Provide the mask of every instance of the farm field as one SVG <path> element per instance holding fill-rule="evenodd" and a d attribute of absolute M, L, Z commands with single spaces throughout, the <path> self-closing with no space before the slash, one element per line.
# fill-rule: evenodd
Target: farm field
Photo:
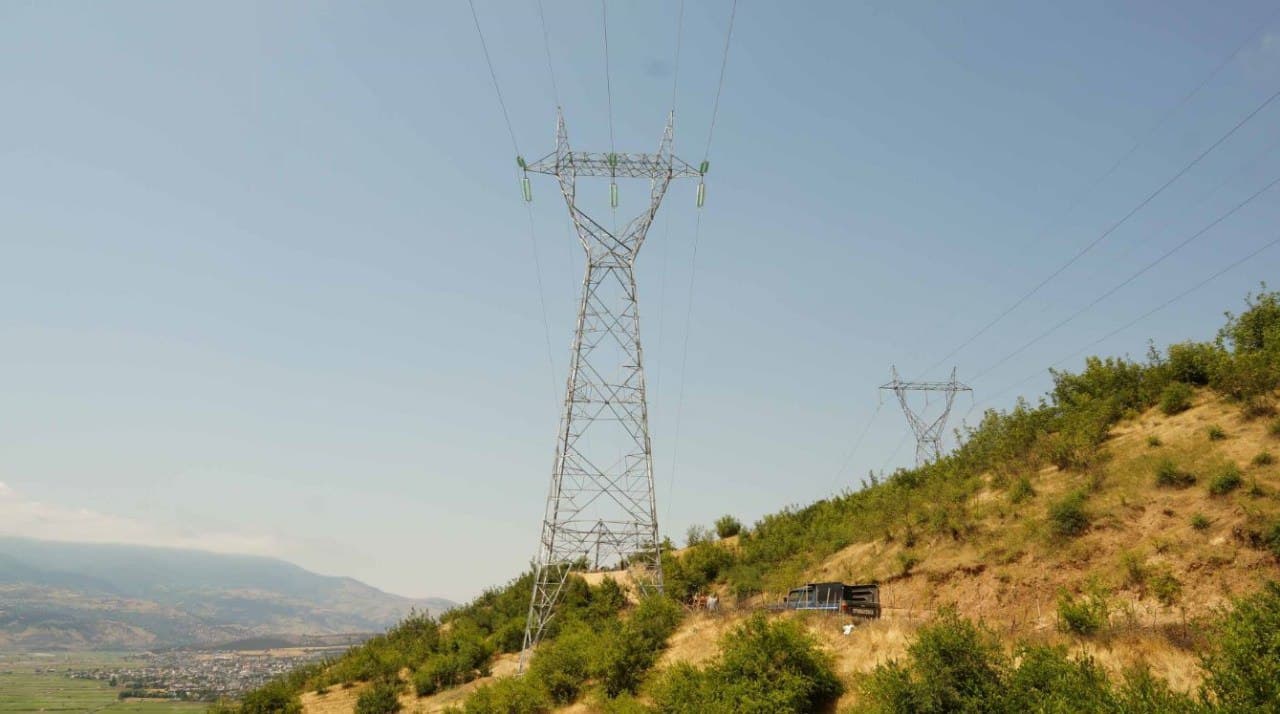
<path fill-rule="evenodd" d="M 0 712 L 100 712 L 154 714 L 165 712 L 185 712 L 193 714 L 207 707 L 205 703 L 158 700 L 118 699 L 118 690 L 101 681 L 68 678 L 63 670 L 70 668 L 113 666 L 124 662 L 119 656 L 101 653 L 61 654 L 49 657 L 0 655 Z M 42 671 L 51 668 L 57 671 Z"/>

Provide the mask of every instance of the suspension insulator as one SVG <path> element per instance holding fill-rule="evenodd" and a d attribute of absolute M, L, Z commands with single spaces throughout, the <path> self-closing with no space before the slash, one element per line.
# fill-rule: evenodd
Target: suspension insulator
<path fill-rule="evenodd" d="M 697 186 L 696 203 L 697 207 L 699 208 L 703 207 L 705 200 L 705 184 L 701 182 Z"/>
<path fill-rule="evenodd" d="M 532 198 L 530 179 L 526 176 L 524 176 L 521 182 L 523 198 L 527 202 L 531 202 Z"/>
<path fill-rule="evenodd" d="M 700 163 L 699 172 L 701 174 L 705 174 L 709 169 L 709 160 L 705 160 Z"/>
<path fill-rule="evenodd" d="M 616 208 L 618 205 L 618 189 L 617 184 L 611 182 L 610 187 L 610 199 L 611 207 Z"/>
<path fill-rule="evenodd" d="M 517 158 L 517 164 L 522 170 L 527 168 L 526 161 L 522 156 L 518 155 Z"/>

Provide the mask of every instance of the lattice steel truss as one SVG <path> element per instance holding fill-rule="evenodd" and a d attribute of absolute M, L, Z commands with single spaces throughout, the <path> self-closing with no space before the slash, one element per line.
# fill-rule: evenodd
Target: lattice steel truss
<path fill-rule="evenodd" d="M 677 178 L 702 178 L 707 164 L 697 169 L 672 154 L 673 114 L 669 119 L 656 154 L 578 152 L 570 150 L 563 115 L 557 119 L 556 150 L 531 164 L 519 163 L 526 172 L 556 176 L 587 259 L 550 489 L 546 503 L 520 667 L 543 635 L 571 569 L 630 568 L 641 593 L 662 590 L 662 575 L 634 264 L 636 258 L 671 181 Z M 617 178 L 649 178 L 649 207 L 614 234 L 578 207 L 575 181 L 580 177 L 610 177 L 611 205 L 617 207 Z M 527 175 L 523 183 L 526 200 L 531 198 Z"/>
<path fill-rule="evenodd" d="M 916 438 L 916 465 L 920 466 L 929 461 L 939 459 L 942 454 L 942 443 L 946 422 L 952 408 L 956 394 L 962 391 L 972 392 L 972 388 L 957 381 L 954 367 L 949 381 L 941 382 L 910 382 L 901 380 L 895 367 L 891 367 L 892 381 L 881 386 L 881 390 L 889 390 L 895 393 Z M 945 395 L 943 411 L 930 422 L 923 414 L 918 414 L 911 406 L 907 394 L 914 391 L 931 392 L 940 392 Z"/>

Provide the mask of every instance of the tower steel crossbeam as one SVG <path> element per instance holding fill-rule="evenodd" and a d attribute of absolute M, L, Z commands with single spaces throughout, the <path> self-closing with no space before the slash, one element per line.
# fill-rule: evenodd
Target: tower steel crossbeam
<path fill-rule="evenodd" d="M 897 397 L 916 439 L 916 465 L 919 466 L 941 457 L 943 451 L 942 447 L 943 433 L 957 393 L 963 391 L 973 392 L 970 387 L 957 381 L 954 367 L 949 381 L 904 381 L 900 379 L 895 367 L 891 368 L 892 380 L 879 388 L 894 392 Z M 908 396 L 908 392 L 941 392 L 944 396 L 944 406 L 942 412 L 935 418 L 931 420 L 912 408 Z"/>
<path fill-rule="evenodd" d="M 634 262 L 672 179 L 703 177 L 707 164 L 698 170 L 672 154 L 673 118 L 670 114 L 656 154 L 579 152 L 570 149 L 562 113 L 557 119 L 555 151 L 532 163 L 519 162 L 525 172 L 555 176 L 586 258 L 586 262 L 552 476 L 543 519 L 520 665 L 521 669 L 546 630 L 571 569 L 629 568 L 641 594 L 662 590 L 662 573 Z M 617 178 L 649 179 L 649 207 L 619 230 L 611 231 L 578 207 L 577 178 L 609 177 L 611 205 L 617 208 Z M 526 201 L 531 195 L 526 174 L 524 185 Z"/>

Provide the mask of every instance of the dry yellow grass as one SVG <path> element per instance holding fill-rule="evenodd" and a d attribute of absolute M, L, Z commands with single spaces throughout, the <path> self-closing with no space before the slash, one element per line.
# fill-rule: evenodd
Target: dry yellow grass
<path fill-rule="evenodd" d="M 973 498 L 974 530 L 963 539 L 923 539 L 911 548 L 878 538 L 850 545 L 808 572 L 808 580 L 880 581 L 884 619 L 859 626 L 848 636 L 842 634 L 840 617 L 788 613 L 775 616 L 798 618 L 830 654 L 850 690 L 839 702 L 840 709 L 857 706 L 856 679 L 889 659 L 903 657 L 916 631 L 942 605 L 950 605 L 999 634 L 1012 651 L 1017 642 L 1060 644 L 1091 657 L 1112 673 L 1142 662 L 1177 689 L 1188 691 L 1200 683 L 1196 654 L 1180 647 L 1163 634 L 1228 602 L 1230 597 L 1255 590 L 1263 580 L 1280 578 L 1280 568 L 1273 557 L 1238 540 L 1239 531 L 1280 517 L 1280 464 L 1253 466 L 1252 457 L 1267 448 L 1280 453 L 1280 443 L 1266 434 L 1266 420 L 1246 421 L 1236 407 L 1201 392 L 1188 411 L 1169 417 L 1154 409 L 1116 426 L 1106 446 L 1108 456 L 1092 476 L 1045 467 L 1031 476 L 1036 496 L 1018 505 L 1010 503 L 1004 489 L 992 486 Z M 1056 602 L 1060 590 L 1079 591 L 1091 580 L 1111 589 L 1115 630 L 1102 638 L 1079 639 L 1056 632 Z M 717 655 L 721 637 L 748 616 L 742 609 L 714 614 L 696 613 L 688 617 L 670 639 L 658 667 L 680 662 L 703 664 Z M 1046 505 L 1072 490 L 1089 486 L 1091 477 L 1096 482 L 1086 505 L 1094 519 L 1089 532 L 1068 542 L 1050 538 L 1046 524 Z M 1149 572 L 1168 571 L 1183 584 L 1178 604 L 1161 605 L 1147 587 L 1129 582 L 1121 557 L 1127 552 Z M 516 657 L 508 654 L 495 663 L 493 676 L 428 698 L 402 697 L 406 712 L 437 712 L 457 703 L 482 683 L 514 672 Z M 361 687 L 302 697 L 307 714 L 351 712 Z M 1156 488 L 1153 466 L 1164 457 L 1199 476 L 1196 485 L 1183 489 Z M 1206 488 L 1213 470 L 1234 462 L 1243 472 L 1246 487 L 1225 496 L 1211 497 Z M 593 585 L 611 577 L 631 591 L 628 572 L 586 574 Z M 904 575 L 898 556 L 907 549 L 921 560 Z M 1228 438 L 1211 442 L 1206 432 L 1209 424 L 1221 425 Z M 1203 514 L 1210 524 L 1201 531 L 1190 525 L 1195 514 Z M 596 707 L 586 700 L 562 711 L 589 712 Z M 1265 495 L 1247 493 L 1255 481 Z M 1151 436 L 1159 438 L 1160 446 L 1148 445 Z M 737 548 L 736 537 L 725 544 Z"/>

